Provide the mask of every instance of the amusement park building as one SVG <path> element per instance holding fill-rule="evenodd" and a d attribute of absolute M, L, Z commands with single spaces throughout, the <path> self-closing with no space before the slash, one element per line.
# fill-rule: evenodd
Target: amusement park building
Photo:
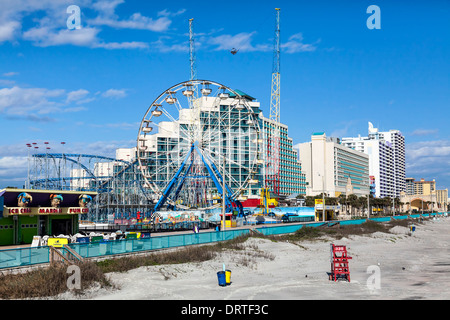
<path fill-rule="evenodd" d="M 76 234 L 79 229 L 79 217 L 83 214 L 87 215 L 91 209 L 86 205 L 96 196 L 95 192 L 68 191 L 56 190 L 43 190 L 6 188 L 0 191 L 0 245 L 13 245 L 28 244 L 32 243 L 33 237 L 38 236 L 68 234 Z"/>

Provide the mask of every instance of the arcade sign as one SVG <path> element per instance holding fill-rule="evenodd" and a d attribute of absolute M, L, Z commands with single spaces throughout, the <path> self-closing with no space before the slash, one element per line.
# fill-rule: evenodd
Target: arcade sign
<path fill-rule="evenodd" d="M 5 207 L 4 212 L 5 216 L 12 216 L 17 215 L 21 216 L 38 215 L 67 215 L 85 214 L 89 213 L 89 208 L 83 207 L 70 207 L 66 208 L 44 207 L 34 207 L 30 208 L 30 207 L 26 208 L 22 207 Z"/>

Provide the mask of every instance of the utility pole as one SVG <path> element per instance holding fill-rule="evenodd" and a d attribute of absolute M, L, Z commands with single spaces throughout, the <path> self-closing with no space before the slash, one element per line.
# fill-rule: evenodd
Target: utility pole
<path fill-rule="evenodd" d="M 395 193 L 393 197 L 392 210 L 393 216 L 395 216 Z"/>
<path fill-rule="evenodd" d="M 325 215 L 326 217 L 325 201 L 325 184 L 324 180 L 325 176 L 322 176 L 322 186 L 323 192 L 322 192 L 323 208 L 323 222 L 327 221 L 326 220 Z"/>

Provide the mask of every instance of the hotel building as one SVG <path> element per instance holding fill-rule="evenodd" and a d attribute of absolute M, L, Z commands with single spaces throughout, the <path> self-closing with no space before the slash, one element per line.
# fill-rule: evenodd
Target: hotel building
<path fill-rule="evenodd" d="M 323 191 L 329 196 L 336 197 L 342 194 L 347 195 L 354 194 L 358 196 L 364 196 L 369 194 L 369 156 L 340 144 L 339 139 L 327 137 L 325 133 L 314 133 L 311 137 L 311 142 L 302 143 L 298 145 L 299 153 L 299 158 L 302 165 L 302 170 L 305 174 L 307 183 L 306 194 L 310 196 L 320 195 Z"/>
<path fill-rule="evenodd" d="M 379 132 L 369 121 L 369 131 L 367 137 L 359 137 L 342 138 L 342 144 L 357 151 L 363 152 L 369 156 L 369 173 L 373 182 L 374 188 L 374 196 L 382 198 L 385 197 L 400 197 L 400 193 L 406 190 L 405 165 L 405 139 L 399 130 L 391 130 L 387 132 Z"/>

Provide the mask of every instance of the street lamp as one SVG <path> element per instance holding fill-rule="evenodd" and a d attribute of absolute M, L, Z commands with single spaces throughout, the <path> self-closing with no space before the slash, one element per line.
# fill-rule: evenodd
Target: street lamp
<path fill-rule="evenodd" d="M 27 184 L 26 189 L 29 189 L 30 187 L 30 148 L 33 146 L 30 144 L 26 144 L 28 149 L 27 165 L 28 169 L 27 170 Z"/>
<path fill-rule="evenodd" d="M 369 220 L 370 216 L 370 186 L 369 189 L 369 194 L 367 196 L 367 217 Z"/>
<path fill-rule="evenodd" d="M 318 171 L 317 175 L 322 177 L 322 206 L 323 206 L 322 210 L 323 218 L 322 216 L 322 221 L 324 222 L 326 221 L 325 214 L 325 186 L 324 175 L 321 175 Z"/>
<path fill-rule="evenodd" d="M 226 222 L 225 211 L 225 171 L 225 154 L 223 157 L 223 161 L 222 180 L 222 230 L 225 231 Z"/>

